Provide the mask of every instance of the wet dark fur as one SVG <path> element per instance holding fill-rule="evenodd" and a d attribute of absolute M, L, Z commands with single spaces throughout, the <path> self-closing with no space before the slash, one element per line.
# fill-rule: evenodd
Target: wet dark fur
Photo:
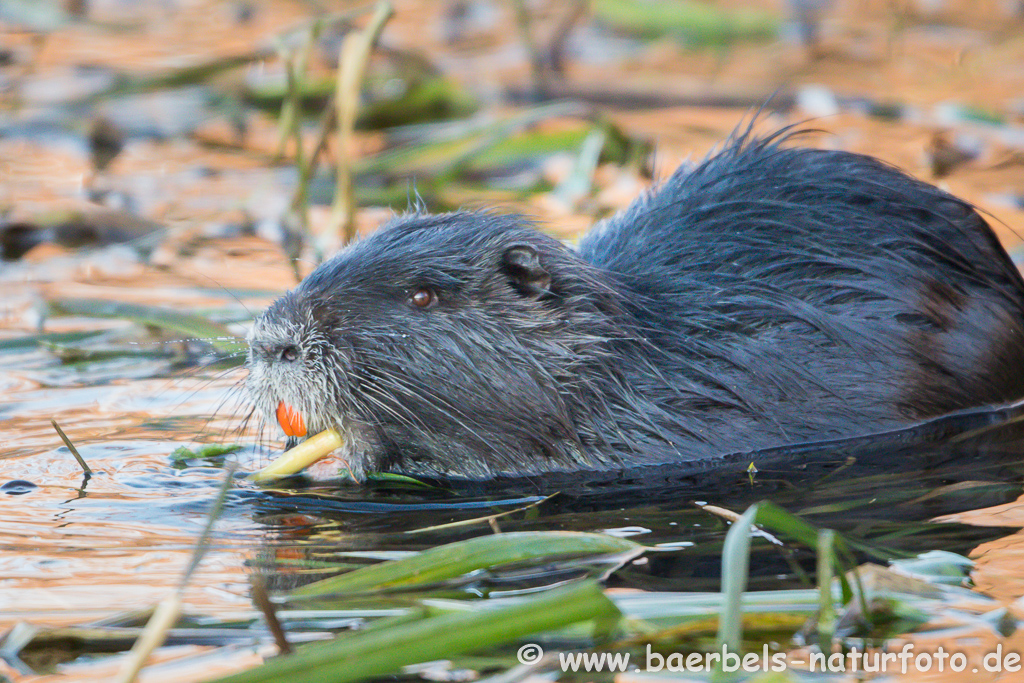
<path fill-rule="evenodd" d="M 285 400 L 303 412 L 311 433 L 336 425 L 348 435 L 348 459 L 357 477 L 374 470 L 474 477 L 571 469 L 597 469 L 708 458 L 739 451 L 882 431 L 967 407 L 1011 401 L 1024 395 L 1024 283 L 985 222 L 968 204 L 868 157 L 848 153 L 786 147 L 785 134 L 765 139 L 738 138 L 694 169 L 682 169 L 650 195 L 586 235 L 577 252 L 538 232 L 523 218 L 471 213 L 405 216 L 333 257 L 263 314 L 251 334 L 249 394 L 271 420 L 278 401 Z M 422 286 L 436 291 L 440 303 L 427 311 L 410 306 L 409 294 Z M 280 358 L 286 347 L 298 349 L 295 362 Z"/>

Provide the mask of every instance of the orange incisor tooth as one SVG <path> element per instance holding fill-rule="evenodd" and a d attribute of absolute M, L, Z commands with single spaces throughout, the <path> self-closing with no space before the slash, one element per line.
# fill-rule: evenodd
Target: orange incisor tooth
<path fill-rule="evenodd" d="M 280 401 L 276 411 L 276 415 L 278 422 L 287 436 L 296 437 L 301 437 L 306 435 L 307 431 L 302 417 L 300 413 L 285 402 Z"/>

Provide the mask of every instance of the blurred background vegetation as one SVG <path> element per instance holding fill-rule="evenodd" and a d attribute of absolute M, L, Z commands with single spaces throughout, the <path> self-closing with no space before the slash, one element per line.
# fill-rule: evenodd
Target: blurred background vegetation
<path fill-rule="evenodd" d="M 1024 4 L 1019 0 L 571 0 L 397 0 L 380 4 L 324 0 L 5 0 L 0 5 L 0 243 L 4 260 L 48 261 L 83 247 L 107 247 L 103 257 L 70 262 L 78 277 L 136 278 L 144 274 L 177 283 L 212 276 L 225 285 L 257 282 L 282 288 L 357 232 L 369 230 L 421 198 L 431 211 L 484 207 L 525 212 L 554 234 L 568 239 L 630 200 L 685 159 L 699 158 L 762 107 L 761 130 L 799 121 L 822 131 L 810 143 L 877 155 L 927 180 L 939 182 L 990 212 L 1007 243 L 1024 230 Z"/>

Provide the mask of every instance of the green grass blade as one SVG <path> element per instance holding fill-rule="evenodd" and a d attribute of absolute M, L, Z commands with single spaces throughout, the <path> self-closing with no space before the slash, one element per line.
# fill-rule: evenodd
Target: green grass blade
<path fill-rule="evenodd" d="M 812 548 L 820 549 L 819 536 L 819 529 L 787 511 L 767 501 L 762 501 L 758 505 L 757 523 L 777 533 L 786 535 Z M 839 580 L 844 603 L 852 599 L 855 594 L 844 571 L 856 567 L 856 557 L 850 548 L 854 548 L 877 559 L 888 560 L 895 552 L 867 544 L 848 540 L 842 535 L 832 532 L 830 547 L 832 568 Z"/>
<path fill-rule="evenodd" d="M 818 542 L 818 528 L 787 511 L 767 501 L 762 501 L 758 505 L 757 523 L 766 527 L 774 533 L 783 534 L 811 548 L 816 547 Z"/>
<path fill-rule="evenodd" d="M 727 648 L 730 652 L 738 654 L 741 646 L 743 617 L 742 608 L 742 600 L 748 578 L 751 529 L 760 509 L 758 504 L 749 508 L 733 523 L 726 536 L 723 548 L 722 565 L 722 590 L 724 601 L 718 634 L 718 649 Z"/>
<path fill-rule="evenodd" d="M 244 348 L 244 340 L 238 338 L 225 326 L 202 317 L 181 313 L 172 309 L 106 300 L 65 298 L 54 300 L 49 304 L 56 313 L 94 317 L 127 319 L 137 323 L 146 324 L 173 330 L 207 341 L 220 351 L 237 351 Z"/>
<path fill-rule="evenodd" d="M 682 0 L 596 0 L 593 7 L 594 16 L 600 21 L 609 24 L 617 30 L 644 39 L 657 39 L 671 35 L 693 46 L 724 46 L 743 41 L 765 41 L 776 37 L 779 23 L 778 17 L 771 13 L 742 7 L 745 3 L 738 4 L 738 9 L 722 9 L 711 3 Z"/>
<path fill-rule="evenodd" d="M 568 587 L 549 591 L 537 597 L 504 607 L 448 614 L 364 632 L 309 646 L 297 654 L 272 660 L 258 668 L 220 679 L 215 683 L 320 683 L 324 681 L 343 683 L 392 674 L 411 664 L 447 658 L 509 642 L 531 634 L 551 630 L 579 622 L 616 620 L 620 615 L 612 602 L 605 597 L 596 582 L 585 582 Z"/>
<path fill-rule="evenodd" d="M 484 536 L 428 549 L 414 556 L 362 568 L 299 588 L 291 595 L 308 597 L 342 592 L 363 591 L 381 588 L 430 583 L 456 577 L 476 570 L 517 561 L 564 555 L 596 555 L 633 552 L 640 554 L 644 547 L 629 540 L 601 534 L 574 532 L 518 532 Z"/>
<path fill-rule="evenodd" d="M 835 603 L 832 586 L 838 559 L 836 555 L 835 546 L 836 535 L 834 531 L 829 529 L 821 529 L 818 534 L 817 555 L 817 568 L 820 597 L 819 611 L 817 623 L 817 628 L 819 639 L 819 646 L 822 652 L 831 652 L 831 645 L 836 625 L 836 618 Z"/>
<path fill-rule="evenodd" d="M 23 335 L 6 339 L 0 340 L 0 351 L 17 350 L 34 347 L 38 345 L 53 345 L 86 340 L 110 336 L 110 332 L 103 330 L 96 331 L 79 331 L 43 333 Z"/>
<path fill-rule="evenodd" d="M 818 537 L 818 528 L 790 512 L 768 501 L 761 501 L 758 505 L 759 510 L 756 523 L 778 534 L 783 534 L 812 548 L 817 547 Z M 836 535 L 836 548 L 841 557 L 848 556 L 852 557 L 851 549 L 855 549 L 877 560 L 887 561 L 892 558 L 906 555 L 899 551 L 871 543 L 849 539 L 841 535 Z"/>

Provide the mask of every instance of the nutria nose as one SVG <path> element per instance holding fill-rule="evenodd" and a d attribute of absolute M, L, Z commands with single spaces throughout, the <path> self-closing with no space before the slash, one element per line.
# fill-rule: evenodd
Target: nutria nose
<path fill-rule="evenodd" d="M 281 344 L 265 342 L 253 341 L 250 346 L 256 354 L 265 360 L 271 361 L 278 360 L 289 362 L 297 360 L 299 355 L 296 346 L 289 344 Z"/>

